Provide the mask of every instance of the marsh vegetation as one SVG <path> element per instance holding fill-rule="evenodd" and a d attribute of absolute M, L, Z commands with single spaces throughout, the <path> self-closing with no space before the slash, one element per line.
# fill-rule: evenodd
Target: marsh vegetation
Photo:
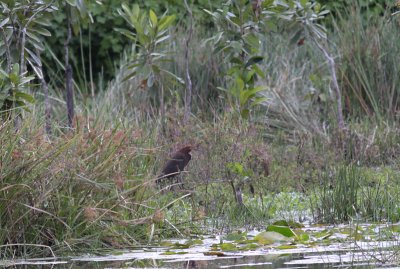
<path fill-rule="evenodd" d="M 365 223 L 390 225 L 400 220 L 399 130 L 400 50 L 399 3 L 388 1 L 284 1 L 164 1 L 139 1 L 138 5 L 117 1 L 21 1 L 0 2 L 0 114 L 0 259 L 43 257 L 157 245 L 167 239 L 229 234 L 238 230 L 264 229 L 274 223 L 295 231 L 301 223 L 333 225 Z M 180 187 L 165 187 L 156 182 L 170 154 L 188 145 L 194 146 L 191 160 L 179 176 Z M 390 230 L 393 241 L 398 240 L 398 226 Z M 368 241 L 387 241 L 388 238 L 367 237 L 361 237 Z M 361 238 L 355 229 L 348 233 L 355 241 Z M 398 244 L 392 244 L 391 251 L 398 251 Z M 296 233 L 295 240 L 307 240 Z M 269 242 L 257 242 L 259 248 Z"/>

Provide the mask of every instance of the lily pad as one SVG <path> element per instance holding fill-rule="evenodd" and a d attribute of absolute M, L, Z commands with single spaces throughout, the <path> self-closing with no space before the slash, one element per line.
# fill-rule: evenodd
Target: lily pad
<path fill-rule="evenodd" d="M 272 244 L 276 242 L 290 242 L 294 239 L 283 235 L 280 233 L 273 231 L 265 231 L 267 232 L 262 232 L 257 235 L 256 235 L 254 239 L 260 244 L 265 245 Z"/>
<path fill-rule="evenodd" d="M 203 240 L 199 239 L 191 239 L 185 242 L 187 243 L 184 243 L 191 246 L 194 245 L 202 245 L 204 243 Z"/>
<path fill-rule="evenodd" d="M 187 252 L 177 252 L 171 251 L 167 251 L 163 253 L 160 254 L 163 255 L 176 255 L 183 254 L 187 254 Z"/>
<path fill-rule="evenodd" d="M 209 252 L 204 252 L 203 255 L 208 256 L 216 256 L 220 257 L 225 256 L 227 255 L 222 252 L 215 251 L 211 251 Z"/>
<path fill-rule="evenodd" d="M 259 248 L 260 247 L 259 245 L 254 243 L 250 243 L 240 247 L 239 250 L 244 251 L 255 250 Z"/>
<path fill-rule="evenodd" d="M 303 224 L 292 221 L 280 220 L 273 222 L 273 225 L 278 226 L 285 226 L 295 228 L 304 228 L 304 225 Z"/>
<path fill-rule="evenodd" d="M 298 247 L 295 245 L 280 245 L 282 246 L 277 246 L 276 249 L 282 249 L 280 250 L 287 249 L 295 249 Z"/>
<path fill-rule="evenodd" d="M 191 246 L 187 244 L 175 243 L 172 247 L 172 249 L 187 249 Z"/>
<path fill-rule="evenodd" d="M 281 234 L 287 237 L 297 237 L 297 236 L 292 229 L 286 226 L 269 225 L 266 229 L 267 231 L 276 232 Z"/>
<path fill-rule="evenodd" d="M 232 243 L 224 243 L 220 244 L 220 246 L 221 250 L 226 251 L 237 251 L 238 249 L 236 245 Z"/>
<path fill-rule="evenodd" d="M 299 235 L 298 233 L 297 240 L 301 242 L 309 241 L 310 239 L 310 238 L 309 234 L 305 233 L 300 233 Z"/>
<path fill-rule="evenodd" d="M 247 234 L 248 233 L 238 232 L 235 232 L 231 233 L 225 236 L 224 239 L 230 241 L 239 241 L 246 240 Z"/>

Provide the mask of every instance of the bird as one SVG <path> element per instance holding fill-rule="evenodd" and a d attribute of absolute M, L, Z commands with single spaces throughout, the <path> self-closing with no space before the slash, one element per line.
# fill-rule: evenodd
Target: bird
<path fill-rule="evenodd" d="M 157 179 L 157 183 L 160 184 L 162 179 L 172 179 L 183 171 L 191 159 L 191 157 L 192 157 L 190 153 L 194 147 L 189 145 L 182 148 L 177 151 L 173 154 L 171 156 L 164 166 L 161 172 L 161 174 Z M 182 186 L 182 182 L 180 185 Z"/>

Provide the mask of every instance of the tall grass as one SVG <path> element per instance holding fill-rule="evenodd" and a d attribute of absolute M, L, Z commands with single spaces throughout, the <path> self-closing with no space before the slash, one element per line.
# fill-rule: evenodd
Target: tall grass
<path fill-rule="evenodd" d="M 399 31 L 399 27 L 398 20 L 387 13 L 382 16 L 370 16 L 367 21 L 363 19 L 361 6 L 354 4 L 351 8 L 347 9 L 348 14 L 342 14 L 343 17 L 339 17 L 335 25 L 335 33 L 332 35 L 340 54 L 341 59 L 339 69 L 341 85 L 344 97 L 345 109 L 350 117 L 362 117 L 366 115 L 370 117 L 375 117 L 378 123 L 385 119 L 395 120 L 398 116 L 397 113 L 399 106 L 400 71 L 398 63 L 400 50 L 400 45 L 398 41 Z"/>
<path fill-rule="evenodd" d="M 398 195 L 400 190 L 396 182 L 392 177 L 394 176 L 393 172 L 387 171 L 376 171 L 359 167 L 355 165 L 343 165 L 321 174 L 322 187 L 317 187 L 313 192 L 315 204 L 311 207 L 315 218 L 324 223 L 336 223 L 347 222 L 354 219 L 359 220 L 368 220 L 377 222 L 386 221 L 397 222 L 400 218 L 399 209 L 396 205 L 399 201 Z"/>
<path fill-rule="evenodd" d="M 16 131 L 12 122 L 3 122 L 0 134 L 1 146 L 1 200 L 0 204 L 1 224 L 0 236 L 1 244 L 11 245 L 2 253 L 24 253 L 28 255 L 42 249 L 37 246 L 46 245 L 56 249 L 75 250 L 83 247 L 88 248 L 104 247 L 108 245 L 133 245 L 137 240 L 148 237 L 145 227 L 136 224 L 152 224 L 152 215 L 157 208 L 147 206 L 145 201 L 156 193 L 150 191 L 152 182 L 147 173 L 152 162 L 147 150 L 136 145 L 141 136 L 129 128 L 114 127 L 101 129 L 92 126 L 88 120 L 76 118 L 76 132 L 59 133 L 55 136 L 49 137 L 44 133 L 43 124 L 35 118 L 37 114 L 31 113 L 20 130 Z M 28 243 L 36 245 L 24 245 Z"/>

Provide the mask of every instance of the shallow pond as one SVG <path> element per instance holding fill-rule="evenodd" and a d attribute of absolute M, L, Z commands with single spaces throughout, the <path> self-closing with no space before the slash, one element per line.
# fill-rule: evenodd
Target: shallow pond
<path fill-rule="evenodd" d="M 376 225 L 366 224 L 354 226 L 323 226 L 305 227 L 293 230 L 297 237 L 282 237 L 274 232 L 256 231 L 238 232 L 221 236 L 206 236 L 189 240 L 169 240 L 156 247 L 145 247 L 141 249 L 120 251 L 101 255 L 87 255 L 72 257 L 40 259 L 0 261 L 0 266 L 19 268 L 275 268 L 399 268 L 400 254 L 400 239 L 397 225 Z"/>

